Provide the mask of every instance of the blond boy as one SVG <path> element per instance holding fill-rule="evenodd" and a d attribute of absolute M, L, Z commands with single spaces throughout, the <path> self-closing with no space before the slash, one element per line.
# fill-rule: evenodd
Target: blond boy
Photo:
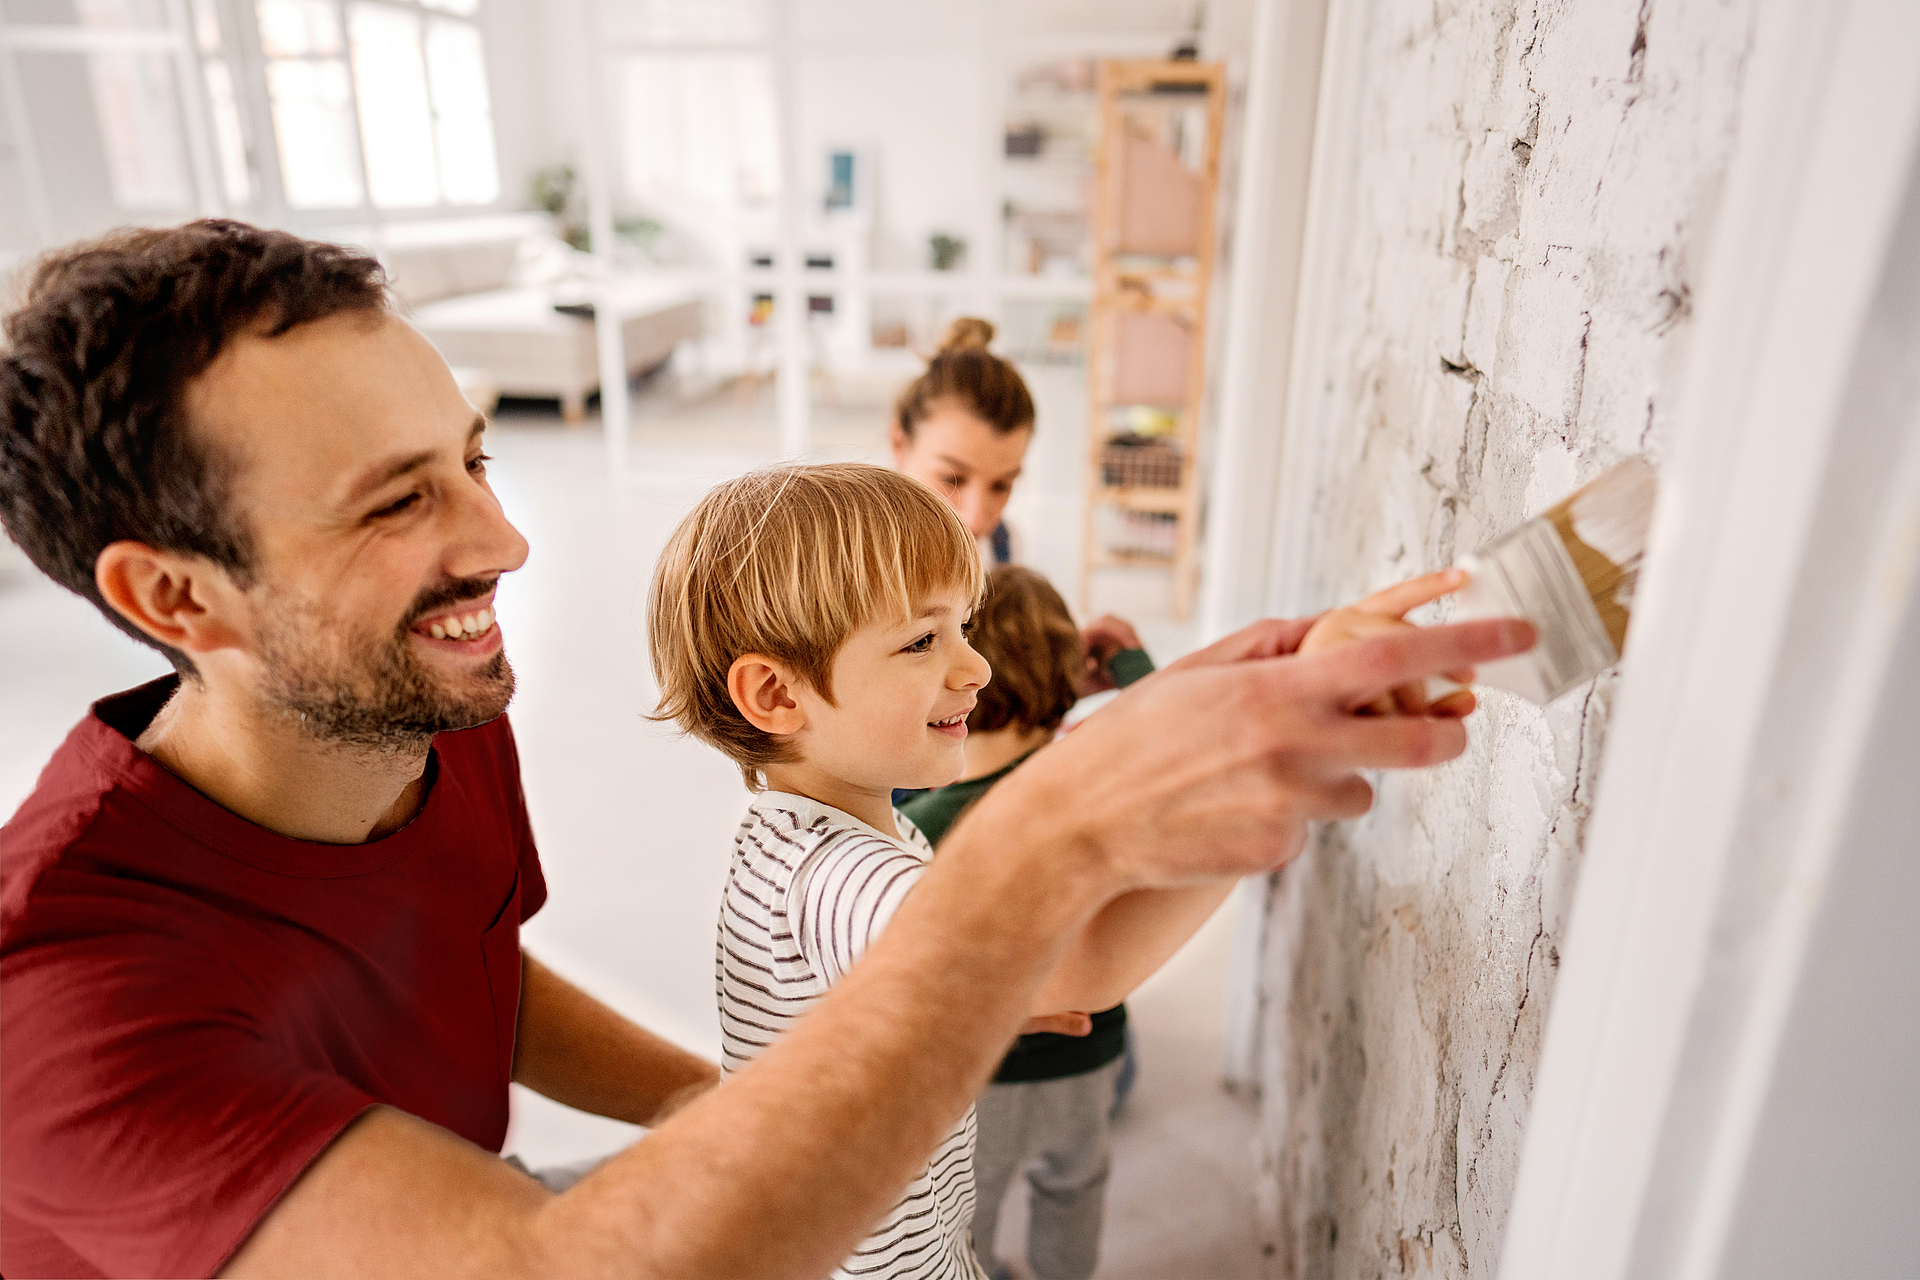
<path fill-rule="evenodd" d="M 933 854 L 927 840 L 890 805 L 894 788 L 944 786 L 962 776 L 967 716 L 991 672 L 966 641 L 966 626 L 983 584 L 973 540 L 946 502 L 915 480 L 876 466 L 844 465 L 781 467 L 728 482 L 710 493 L 676 531 L 655 571 L 648 629 L 662 700 L 659 713 L 734 759 L 755 798 L 738 833 L 719 923 L 717 961 L 724 1076 L 739 1072 L 795 1023 L 857 962 L 911 892 Z M 970 1239 L 974 1118 L 971 1108 L 835 1276 L 981 1280 Z M 1034 1015 L 1112 1007 L 1186 939 L 1226 894 L 1225 885 L 1126 896 L 1095 917 L 1040 996 Z"/>

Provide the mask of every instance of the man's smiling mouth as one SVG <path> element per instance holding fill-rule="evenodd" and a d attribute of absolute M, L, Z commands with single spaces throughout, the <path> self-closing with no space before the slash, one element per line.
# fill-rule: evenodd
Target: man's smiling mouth
<path fill-rule="evenodd" d="M 494 619 L 491 609 L 484 608 L 472 614 L 461 616 L 451 616 L 435 621 L 428 625 L 427 632 L 435 639 L 451 638 L 456 639 L 477 637 L 492 627 Z"/>
<path fill-rule="evenodd" d="M 473 641 L 489 634 L 495 626 L 496 617 L 490 601 L 483 605 L 469 608 L 463 612 L 439 614 L 416 622 L 409 628 L 414 634 L 436 640 Z"/>

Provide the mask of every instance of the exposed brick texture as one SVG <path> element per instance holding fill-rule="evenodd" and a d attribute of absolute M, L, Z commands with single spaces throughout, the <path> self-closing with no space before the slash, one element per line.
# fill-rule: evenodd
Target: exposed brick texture
<path fill-rule="evenodd" d="M 1294 371 L 1311 385 L 1319 470 L 1312 501 L 1311 594 L 1330 604 L 1450 562 L 1630 453 L 1661 459 L 1686 353 L 1692 276 L 1703 259 L 1736 129 L 1753 0 L 1357 0 L 1366 50 L 1356 129 L 1341 139 L 1358 171 L 1356 214 L 1342 230 L 1343 291 L 1303 322 L 1327 334 L 1320 366 Z M 1265 971 L 1263 1208 L 1273 1276 L 1493 1276 L 1514 1183 L 1534 1073 L 1595 789 L 1615 680 L 1612 674 L 1542 710 L 1500 692 L 1485 696 L 1465 758 L 1428 774 L 1385 778 L 1369 817 L 1326 828 L 1274 888 Z"/>

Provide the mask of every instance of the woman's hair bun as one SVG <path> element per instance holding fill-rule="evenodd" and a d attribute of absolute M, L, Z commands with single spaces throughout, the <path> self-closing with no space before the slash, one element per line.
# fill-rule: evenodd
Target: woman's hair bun
<path fill-rule="evenodd" d="M 979 317 L 963 316 L 952 321 L 946 330 L 936 355 L 940 355 L 969 350 L 986 350 L 995 333 L 995 326 L 990 322 Z"/>

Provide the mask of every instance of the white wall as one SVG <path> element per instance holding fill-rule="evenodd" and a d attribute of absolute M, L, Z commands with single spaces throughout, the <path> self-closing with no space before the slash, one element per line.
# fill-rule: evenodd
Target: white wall
<path fill-rule="evenodd" d="M 1626 455 L 1667 456 L 1690 330 L 1692 296 L 1734 144 L 1752 4 L 1642 4 L 1634 0 L 1486 0 L 1439 8 L 1412 0 L 1337 0 L 1330 7 L 1301 295 L 1294 331 L 1267 605 L 1292 613 L 1324 606 L 1452 561 Z M 1269 916 L 1264 1071 L 1267 1222 L 1278 1274 L 1492 1274 L 1498 1262 L 1542 1040 L 1618 681 L 1611 675 L 1545 709 L 1488 693 L 1466 757 L 1430 774 L 1384 777 L 1372 815 L 1324 829 L 1280 882 Z"/>
<path fill-rule="evenodd" d="M 977 52 L 914 48 L 803 53 L 798 66 L 802 181 L 812 190 L 828 146 L 849 144 L 870 149 L 875 168 L 874 266 L 883 269 L 926 269 L 929 236 L 935 232 L 955 233 L 975 243 L 982 187 L 988 176 L 982 123 L 983 73 Z"/>

